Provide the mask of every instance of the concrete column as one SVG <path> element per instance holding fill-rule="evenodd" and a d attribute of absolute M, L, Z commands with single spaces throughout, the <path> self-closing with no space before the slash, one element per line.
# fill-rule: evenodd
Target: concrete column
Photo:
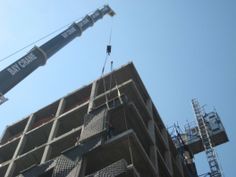
<path fill-rule="evenodd" d="M 8 167 L 8 168 L 4 177 L 12 177 L 13 175 L 13 173 L 15 169 L 15 163 L 12 161 Z"/>
<path fill-rule="evenodd" d="M 167 145 L 168 147 L 169 145 L 169 144 L 168 140 L 169 142 L 168 137 L 168 133 L 166 128 L 164 127 L 161 129 L 160 130 L 161 134 L 163 138 L 163 139 Z"/>
<path fill-rule="evenodd" d="M 146 106 L 153 120 L 153 106 L 152 101 L 149 97 L 146 103 Z"/>
<path fill-rule="evenodd" d="M 61 115 L 64 110 L 65 104 L 65 98 L 62 98 L 59 103 L 59 105 L 55 116 L 56 118 L 60 115 Z"/>
<path fill-rule="evenodd" d="M 90 96 L 88 110 L 87 112 L 89 112 L 87 113 L 91 112 L 94 106 L 94 100 L 96 96 L 97 92 L 97 83 L 98 81 L 97 80 L 93 82 L 91 91 Z"/>
<path fill-rule="evenodd" d="M 152 121 L 151 119 L 148 123 L 148 131 L 150 135 L 154 145 L 153 144 L 150 148 L 150 158 L 155 168 L 158 169 L 158 163 L 156 149 L 156 144 L 155 146 L 156 141 L 155 132 L 155 127 L 153 119 Z M 159 173 L 158 171 L 157 169 L 157 173 Z"/>
<path fill-rule="evenodd" d="M 152 121 L 151 119 L 148 123 L 148 129 L 149 135 L 150 135 L 153 142 L 154 144 L 156 142 L 155 133 L 155 127 L 153 119 Z"/>
<path fill-rule="evenodd" d="M 47 144 L 44 150 L 43 157 L 42 155 L 41 163 L 43 163 L 47 161 L 48 160 L 51 153 L 51 147 L 50 143 L 53 139 L 55 136 L 58 129 L 59 124 L 58 121 L 58 116 L 63 112 L 65 104 L 65 99 L 63 99 L 65 98 L 61 99 L 56 113 L 54 122 L 53 123 L 48 139 Z"/>
<path fill-rule="evenodd" d="M 166 137 L 167 147 L 167 151 L 165 152 L 165 156 L 164 156 L 166 160 L 169 170 L 169 171 L 171 175 L 172 176 L 173 176 L 173 172 L 172 157 L 171 159 L 172 156 L 170 147 L 169 142 L 169 141 L 173 141 L 169 138 L 171 137 L 167 134 L 167 130 L 166 133 Z"/>
<path fill-rule="evenodd" d="M 15 169 L 15 162 L 14 162 L 18 156 L 19 155 L 20 155 L 23 149 L 26 142 L 26 137 L 25 135 L 27 131 L 29 131 L 32 124 L 34 120 L 34 115 L 32 114 L 29 118 L 26 125 L 19 142 L 13 156 L 11 161 L 6 172 L 5 177 L 12 177 Z"/>

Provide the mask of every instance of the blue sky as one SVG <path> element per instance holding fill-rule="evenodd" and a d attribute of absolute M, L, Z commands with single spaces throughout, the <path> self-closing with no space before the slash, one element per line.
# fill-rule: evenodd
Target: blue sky
<path fill-rule="evenodd" d="M 74 90 L 93 81 L 100 76 L 101 70 L 105 55 L 105 50 L 109 37 L 111 26 L 113 30 L 112 39 L 114 67 L 118 68 L 129 61 L 133 61 L 165 124 L 169 126 L 176 122 L 183 125 L 188 121 L 195 120 L 190 102 L 192 98 L 198 98 L 202 104 L 207 104 L 207 111 L 215 107 L 220 115 L 228 134 L 230 142 L 216 148 L 226 177 L 235 177 L 234 166 L 236 140 L 235 136 L 236 80 L 236 1 L 232 0 L 186 0 L 170 1 L 162 0 L 134 1 L 130 0 L 122 1 L 97 1 L 66 0 L 68 1 L 45 0 L 37 1 L 26 0 L 6 1 L 0 1 L 0 19 L 1 23 L 0 34 L 0 59 L 49 33 L 77 19 L 109 2 L 110 6 L 116 11 L 117 15 L 112 19 L 108 16 L 97 23 L 80 37 L 69 44 L 50 59 L 45 67 L 41 67 L 10 91 L 6 96 L 10 100 L 0 107 L 0 131 L 3 132 L 5 126 L 9 125 Z M 196 157 L 196 162 L 200 174 L 209 171 L 204 152 Z M 0 63 L 0 69 L 2 69 L 25 54 L 30 48 Z M 37 45 L 43 44 L 40 41 Z"/>

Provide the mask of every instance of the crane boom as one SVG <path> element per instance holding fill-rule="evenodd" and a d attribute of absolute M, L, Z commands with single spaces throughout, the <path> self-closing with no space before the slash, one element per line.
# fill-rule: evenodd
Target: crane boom
<path fill-rule="evenodd" d="M 104 15 L 108 14 L 112 17 L 115 13 L 107 4 L 101 9 L 99 9 L 90 15 L 86 15 L 81 21 L 75 22 L 65 30 L 50 40 L 39 47 L 36 46 L 29 51 L 26 55 L 16 61 L 12 64 L 7 67 L 0 72 L 0 96 L 2 96 L 10 90 L 40 66 L 45 65 L 47 60 L 76 37 L 81 35 L 83 31 L 92 26 L 97 20 L 101 19 Z"/>

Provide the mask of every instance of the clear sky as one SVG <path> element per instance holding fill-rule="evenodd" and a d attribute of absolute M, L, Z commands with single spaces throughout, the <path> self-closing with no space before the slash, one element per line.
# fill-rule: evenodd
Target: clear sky
<path fill-rule="evenodd" d="M 69 44 L 50 59 L 45 67 L 40 68 L 5 95 L 10 99 L 6 103 L 0 106 L 0 131 L 3 132 L 5 127 L 78 88 L 91 82 L 100 76 L 101 70 L 105 55 L 105 50 L 109 37 L 111 26 L 113 30 L 112 39 L 114 67 L 118 68 L 129 61 L 133 61 L 164 122 L 168 126 L 178 121 L 182 126 L 188 121 L 195 120 L 190 102 L 192 98 L 198 98 L 201 103 L 206 105 L 207 110 L 212 110 L 214 106 L 221 117 L 228 134 L 230 142 L 216 148 L 226 177 L 235 177 L 235 171 L 236 123 L 236 22 L 236 0 L 160 0 L 138 1 L 128 0 L 124 1 L 112 0 L 108 1 L 98 0 L 89 1 L 75 0 L 60 1 L 56 0 L 43 0 L 39 1 L 25 0 L 6 1 L 0 0 L 0 19 L 1 23 L 0 34 L 0 59 L 4 57 L 49 33 L 81 17 L 108 2 L 118 15 L 112 19 L 107 16 L 85 32 L 82 36 Z M 204 152 L 196 157 L 196 162 L 200 174 L 209 171 Z M 2 69 L 25 54 L 30 48 L 5 61 L 0 63 L 0 69 Z"/>

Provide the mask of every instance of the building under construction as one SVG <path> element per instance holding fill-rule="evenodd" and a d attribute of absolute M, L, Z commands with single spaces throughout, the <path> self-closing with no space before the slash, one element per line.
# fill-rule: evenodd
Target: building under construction
<path fill-rule="evenodd" d="M 0 152 L 0 176 L 10 177 L 14 176 L 25 177 L 71 177 L 86 176 L 90 177 L 105 176 L 115 176 L 124 177 L 128 176 L 145 177 L 184 177 L 197 176 L 195 166 L 191 158 L 185 159 L 177 150 L 154 105 L 133 64 L 130 63 L 110 73 L 88 85 L 81 88 L 45 107 L 14 124 L 7 127 L 1 139 Z"/>
<path fill-rule="evenodd" d="M 133 64 L 130 63 L 110 73 L 43 108 L 14 124 L 7 127 L 1 139 L 0 146 L 0 177 L 99 177 L 198 177 L 193 158 L 194 154 L 205 151 L 210 168 L 210 177 L 222 177 L 213 147 L 228 141 L 224 128 L 217 113 L 213 112 L 208 114 L 204 112 L 196 99 L 192 100 L 193 109 L 198 123 L 193 127 L 188 126 L 184 133 L 175 128 L 175 136 L 169 134 L 162 121 Z M 44 65 L 49 58 L 91 26 L 105 15 L 115 16 L 115 12 L 106 4 L 104 7 L 95 11 L 78 22 L 75 22 L 59 34 L 39 47 L 35 46 L 27 54 L 8 66 L 0 72 L 0 105 L 7 100 L 4 95 L 40 66 Z M 111 51 L 110 43 L 107 48 L 107 59 Z"/>

